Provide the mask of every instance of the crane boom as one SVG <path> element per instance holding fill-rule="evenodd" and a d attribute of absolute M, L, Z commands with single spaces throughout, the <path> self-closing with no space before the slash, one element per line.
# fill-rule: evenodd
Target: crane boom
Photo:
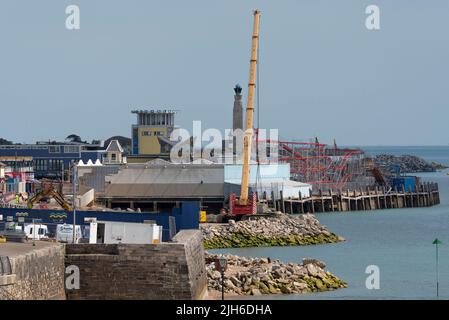
<path fill-rule="evenodd" d="M 248 204 L 248 194 L 250 171 L 251 143 L 252 143 L 253 129 L 254 99 L 255 93 L 257 64 L 259 33 L 260 10 L 254 10 L 254 20 L 252 40 L 252 44 L 250 66 L 250 73 L 248 87 L 248 91 L 246 111 L 246 125 L 243 144 L 243 164 L 242 173 L 241 192 L 239 202 L 240 205 L 244 205 Z"/>

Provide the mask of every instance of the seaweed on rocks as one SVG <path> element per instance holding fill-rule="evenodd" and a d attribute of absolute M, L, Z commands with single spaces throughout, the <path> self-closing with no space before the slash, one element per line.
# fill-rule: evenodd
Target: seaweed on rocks
<path fill-rule="evenodd" d="M 237 221 L 231 220 L 226 224 L 205 224 L 200 226 L 203 234 L 203 242 L 205 249 L 249 247 L 288 246 L 320 244 L 339 242 L 345 240 L 331 232 L 323 225 L 311 214 L 295 215 L 297 216 L 279 213 L 271 217 L 266 217 L 253 220 Z"/>

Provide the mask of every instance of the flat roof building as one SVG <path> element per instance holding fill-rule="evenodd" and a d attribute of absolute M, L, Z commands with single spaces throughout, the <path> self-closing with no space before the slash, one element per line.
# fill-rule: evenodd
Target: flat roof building
<path fill-rule="evenodd" d="M 169 154 L 172 146 L 173 145 L 170 140 L 170 136 L 174 129 L 175 125 L 175 111 L 171 110 L 135 110 L 131 112 L 137 115 L 137 120 L 136 124 L 132 125 L 132 156 L 147 155 L 155 155 L 160 156 Z"/>
<path fill-rule="evenodd" d="M 204 159 L 201 163 L 177 164 L 160 159 L 139 164 L 131 163 L 117 167 L 113 171 L 98 167 L 93 167 L 87 172 L 80 174 L 80 187 L 83 191 L 94 187 L 98 200 L 111 209 L 116 207 L 146 210 L 157 210 L 167 208 L 182 201 L 199 201 L 201 206 L 208 212 L 218 212 L 225 205 L 230 193 L 240 194 L 241 165 L 232 165 L 213 163 Z M 260 165 L 258 174 L 257 164 L 251 164 L 250 192 L 265 193 L 270 199 L 272 191 L 277 195 L 281 189 L 286 197 L 298 197 L 299 193 L 304 197 L 309 197 L 311 185 L 289 180 L 290 164 Z"/>
<path fill-rule="evenodd" d="M 33 169 L 35 178 L 63 179 L 68 180 L 68 171 L 72 163 L 81 160 L 85 162 L 98 160 L 102 161 L 105 153 L 105 147 L 101 144 L 94 144 L 70 142 L 39 142 L 35 144 L 26 144 L 0 145 L 0 157 L 4 163 L 16 159 L 27 159 Z"/>

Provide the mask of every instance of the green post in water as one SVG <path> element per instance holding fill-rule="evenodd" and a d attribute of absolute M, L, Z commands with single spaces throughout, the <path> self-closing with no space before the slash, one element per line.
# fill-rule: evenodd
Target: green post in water
<path fill-rule="evenodd" d="M 438 245 L 442 243 L 437 237 L 433 242 L 434 245 L 435 243 L 436 249 L 436 288 L 437 298 L 439 295 L 439 277 L 438 260 Z"/>

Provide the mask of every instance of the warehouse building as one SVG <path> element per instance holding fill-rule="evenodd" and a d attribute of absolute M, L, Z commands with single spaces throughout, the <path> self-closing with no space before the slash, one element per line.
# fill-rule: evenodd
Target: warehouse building
<path fill-rule="evenodd" d="M 241 165 L 229 165 L 213 163 L 206 160 L 193 164 L 175 164 L 161 159 L 157 159 L 143 164 L 133 164 L 129 163 L 113 170 L 99 167 L 91 167 L 88 173 L 80 176 L 80 186 L 84 191 L 94 187 L 98 202 L 103 202 L 108 208 L 129 208 L 144 211 L 158 211 L 175 206 L 182 201 L 199 201 L 202 208 L 209 212 L 217 212 L 225 205 L 230 194 L 233 193 L 240 194 Z M 251 192 L 265 193 L 269 198 L 272 191 L 277 195 L 281 189 L 286 197 L 298 197 L 299 193 L 304 197 L 310 196 L 311 186 L 306 184 L 289 180 L 289 164 L 269 165 L 252 165 L 251 167 L 251 177 L 250 184 Z"/>

